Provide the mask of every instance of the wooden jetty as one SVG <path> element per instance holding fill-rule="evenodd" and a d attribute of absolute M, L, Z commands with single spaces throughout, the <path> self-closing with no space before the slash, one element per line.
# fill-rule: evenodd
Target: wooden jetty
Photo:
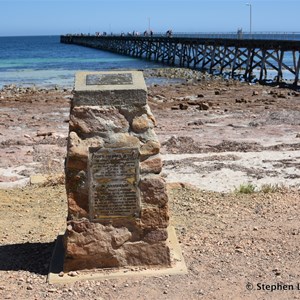
<path fill-rule="evenodd" d="M 282 83 L 284 74 L 286 74 L 293 79 L 293 83 L 297 85 L 299 80 L 300 60 L 300 40 L 242 38 L 238 37 L 234 38 L 211 37 L 175 36 L 170 37 L 162 36 L 117 36 L 113 35 L 105 36 L 75 35 L 65 35 L 61 37 L 61 43 L 73 44 L 90 47 L 138 58 L 142 58 L 169 65 L 189 68 L 203 70 L 213 74 L 225 74 L 231 77 L 239 76 L 248 81 L 252 81 L 254 72 L 258 77 L 259 81 L 271 80 Z M 287 62 L 287 57 L 291 58 L 292 62 Z M 267 74 L 272 70 L 272 78 Z"/>

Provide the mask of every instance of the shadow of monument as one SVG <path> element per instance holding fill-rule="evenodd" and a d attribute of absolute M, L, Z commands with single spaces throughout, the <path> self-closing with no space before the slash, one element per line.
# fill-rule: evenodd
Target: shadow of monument
<path fill-rule="evenodd" d="M 42 275 L 47 275 L 49 270 L 49 266 L 55 242 L 49 243 L 32 243 L 16 244 L 6 245 L 0 246 L 0 271 L 18 271 L 22 270 Z"/>

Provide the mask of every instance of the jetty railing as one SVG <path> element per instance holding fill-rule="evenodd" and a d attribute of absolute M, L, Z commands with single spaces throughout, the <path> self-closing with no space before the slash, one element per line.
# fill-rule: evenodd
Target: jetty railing
<path fill-rule="evenodd" d="M 267 40 L 296 40 L 300 41 L 300 32 L 251 32 L 253 33 L 245 32 L 239 32 L 241 33 L 233 32 L 211 32 L 213 33 L 205 32 L 196 32 L 192 33 L 188 32 L 176 32 L 172 33 L 172 37 L 182 37 L 201 38 L 224 39 L 251 39 L 256 40 L 254 39 Z M 166 33 L 162 32 L 154 33 L 153 36 L 166 36 Z"/>

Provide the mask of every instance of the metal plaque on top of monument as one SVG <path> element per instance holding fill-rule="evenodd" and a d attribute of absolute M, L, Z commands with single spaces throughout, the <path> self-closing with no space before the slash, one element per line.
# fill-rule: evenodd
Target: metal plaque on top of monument
<path fill-rule="evenodd" d="M 140 199 L 138 186 L 139 174 L 139 151 L 135 148 L 89 148 L 89 191 L 90 219 L 94 221 L 110 218 L 119 217 L 138 217 L 140 210 Z"/>
<path fill-rule="evenodd" d="M 120 73 L 122 74 L 116 73 L 118 74 L 87 74 L 86 77 L 86 85 L 122 85 L 133 84 L 132 74 L 130 73 Z"/>

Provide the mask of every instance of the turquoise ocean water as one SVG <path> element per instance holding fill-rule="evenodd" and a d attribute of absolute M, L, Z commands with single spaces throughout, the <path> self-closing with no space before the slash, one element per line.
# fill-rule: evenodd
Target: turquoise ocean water
<path fill-rule="evenodd" d="M 33 85 L 49 87 L 57 85 L 63 87 L 72 87 L 74 82 L 74 75 L 76 71 L 83 70 L 94 70 L 123 69 L 143 69 L 159 67 L 162 66 L 152 62 L 146 61 L 89 48 L 73 45 L 60 44 L 60 36 L 35 36 L 33 37 L 0 37 L 0 88 L 9 84 L 14 84 L 24 86 L 29 86 Z"/>

